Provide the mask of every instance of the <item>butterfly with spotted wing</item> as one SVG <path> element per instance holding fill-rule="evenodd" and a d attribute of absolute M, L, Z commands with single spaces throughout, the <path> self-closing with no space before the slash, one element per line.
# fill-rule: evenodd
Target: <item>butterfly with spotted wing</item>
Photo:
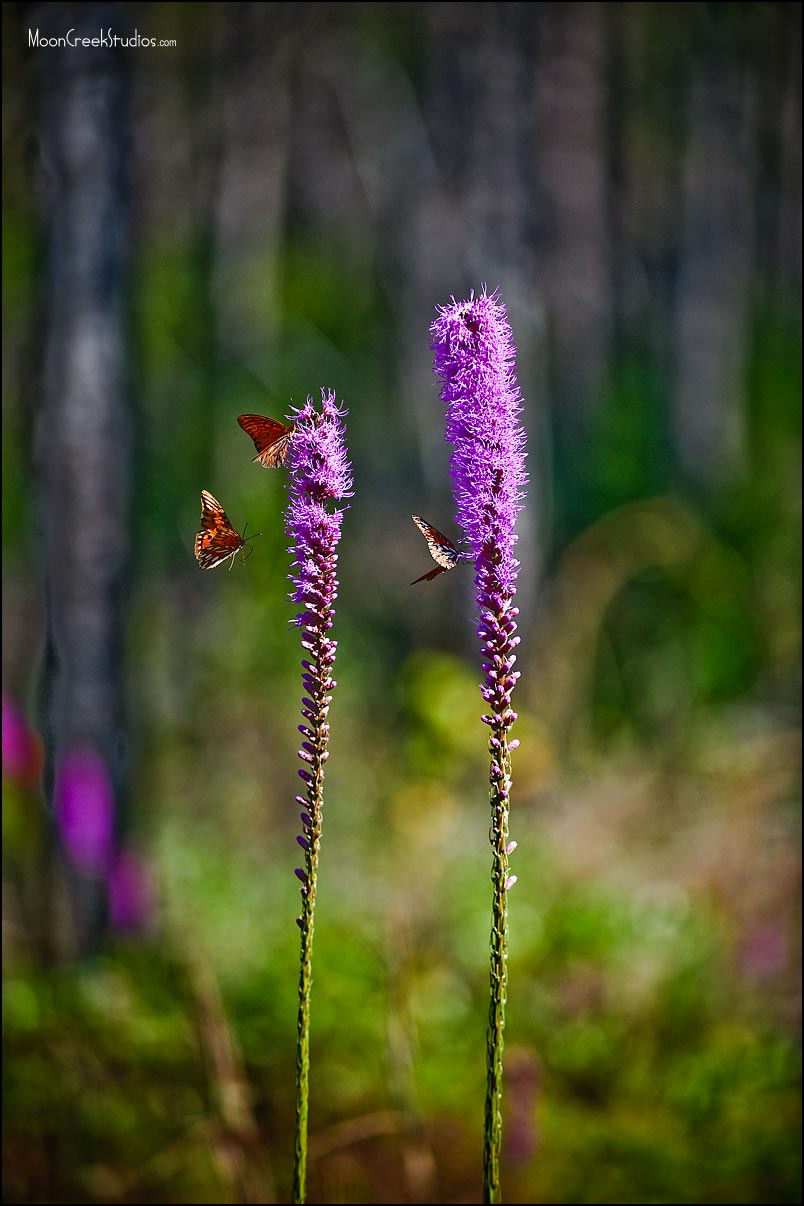
<path fill-rule="evenodd" d="M 265 468 L 284 466 L 287 460 L 294 430 L 294 424 L 286 425 L 269 417 L 253 414 L 238 416 L 237 422 L 253 441 L 258 453 L 252 460 L 257 461 Z"/>
<path fill-rule="evenodd" d="M 246 538 L 244 529 L 243 537 L 235 530 L 219 502 L 207 490 L 201 490 L 201 529 L 195 537 L 195 556 L 201 569 L 209 570 L 231 557 L 230 570 L 232 568 L 236 554 L 261 532 Z"/>
<path fill-rule="evenodd" d="M 424 536 L 426 540 L 430 554 L 437 563 L 436 568 L 414 580 L 411 584 L 431 580 L 440 574 L 455 567 L 460 561 L 471 559 L 471 555 L 457 549 L 453 542 L 434 527 L 417 515 L 413 514 L 412 519 Z"/>

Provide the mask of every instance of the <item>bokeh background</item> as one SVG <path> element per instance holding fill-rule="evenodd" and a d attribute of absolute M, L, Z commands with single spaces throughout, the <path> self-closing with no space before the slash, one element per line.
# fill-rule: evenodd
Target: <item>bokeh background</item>
<path fill-rule="evenodd" d="M 789 3 L 5 4 L 3 59 L 3 636 L 5 1200 L 16 1202 L 267 1202 L 288 1200 L 292 1162 L 297 961 L 296 749 L 300 681 L 282 516 L 286 475 L 254 466 L 238 413 L 281 414 L 325 385 L 346 402 L 356 488 L 342 542 L 338 661 L 317 919 L 313 1019 L 310 1200 L 326 1202 L 479 1202 L 490 896 L 485 740 L 468 571 L 409 587 L 431 565 L 411 511 L 458 539 L 428 329 L 436 305 L 488 283 L 508 304 L 525 404 L 531 486 L 520 535 L 522 632 L 512 833 L 516 837 L 506 1061 L 504 1192 L 508 1202 L 796 1202 L 799 1198 L 800 875 L 798 810 L 801 317 L 801 5 Z M 219 497 L 237 527 L 263 531 L 248 565 L 201 574 L 192 555 L 202 487 Z M 28 44 L 72 29 L 176 44 L 60 49 Z"/>

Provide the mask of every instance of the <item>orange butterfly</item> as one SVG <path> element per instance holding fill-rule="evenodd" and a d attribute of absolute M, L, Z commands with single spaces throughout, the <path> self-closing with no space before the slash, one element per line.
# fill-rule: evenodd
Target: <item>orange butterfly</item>
<path fill-rule="evenodd" d="M 246 539 L 245 530 L 242 537 L 234 528 L 220 504 L 208 491 L 202 489 L 201 496 L 202 509 L 201 516 L 201 529 L 195 538 L 195 555 L 201 569 L 208 570 L 231 558 L 230 571 L 233 565 L 236 554 L 260 532 Z"/>
<path fill-rule="evenodd" d="M 440 574 L 455 567 L 460 561 L 470 559 L 470 554 L 459 551 L 449 539 L 419 516 L 414 514 L 412 519 L 426 539 L 429 551 L 434 560 L 438 563 L 436 568 L 414 580 L 411 584 L 431 580 Z"/>
<path fill-rule="evenodd" d="M 238 416 L 237 422 L 253 441 L 257 450 L 257 456 L 252 459 L 267 468 L 284 466 L 287 460 L 295 425 L 287 425 L 267 417 L 254 414 Z"/>

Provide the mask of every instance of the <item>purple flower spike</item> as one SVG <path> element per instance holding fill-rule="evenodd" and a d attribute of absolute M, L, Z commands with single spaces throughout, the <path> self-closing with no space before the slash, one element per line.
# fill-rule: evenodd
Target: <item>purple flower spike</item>
<path fill-rule="evenodd" d="M 458 522 L 470 542 L 478 571 L 478 603 L 482 616 L 481 637 L 502 627 L 514 591 L 519 564 L 514 557 L 516 518 L 524 503 L 525 469 L 525 433 L 520 420 L 522 407 L 513 363 L 516 351 L 505 308 L 496 295 L 483 294 L 442 308 L 431 329 L 435 373 L 444 381 L 441 396 L 447 407 L 445 439 L 455 446 L 451 458 L 451 472 L 454 481 Z"/>
<path fill-rule="evenodd" d="M 295 798 L 302 806 L 301 817 L 304 833 L 296 838 L 305 855 L 305 869 L 295 870 L 301 882 L 302 914 L 297 920 L 301 933 L 301 962 L 299 986 L 296 1129 L 293 1202 L 305 1202 L 309 1076 L 309 1012 L 315 901 L 322 822 L 324 774 L 330 726 L 327 719 L 335 681 L 332 675 L 338 643 L 331 638 L 337 595 L 337 551 L 345 506 L 337 506 L 352 495 L 352 474 L 345 443 L 344 409 L 339 408 L 334 392 L 322 390 L 320 411 L 310 398 L 291 417 L 294 431 L 288 463 L 290 473 L 289 500 L 285 515 L 293 562 L 291 577 L 294 587 L 291 597 L 300 607 L 295 619 L 306 656 L 302 659 L 302 713 L 305 723 L 298 726 L 303 738 L 297 751 L 303 766 L 297 770 L 307 794 Z"/>
<path fill-rule="evenodd" d="M 132 849 L 123 849 L 118 853 L 108 879 L 110 923 L 116 930 L 143 933 L 151 931 L 154 923 L 155 901 L 154 887 L 147 867 L 138 853 Z"/>
<path fill-rule="evenodd" d="M 68 751 L 61 759 L 57 767 L 54 799 L 56 820 L 65 850 L 72 863 L 84 874 L 97 876 L 104 875 L 109 871 L 114 853 L 114 819 L 115 811 L 113 787 L 103 760 L 90 748 L 77 748 Z"/>
<path fill-rule="evenodd" d="M 490 951 L 490 1004 L 487 1043 L 487 1082 L 484 1149 L 484 1202 L 501 1202 L 500 1175 L 502 1075 L 502 1040 L 507 983 L 507 894 L 518 878 L 509 873 L 508 860 L 516 845 L 508 840 L 511 770 L 509 733 L 516 716 L 511 707 L 512 692 L 519 676 L 515 663 L 517 607 L 512 606 L 520 562 L 514 557 L 517 515 L 525 503 L 525 433 L 521 421 L 522 404 L 514 368 L 515 346 L 502 301 L 484 292 L 441 308 L 431 328 L 431 347 L 435 353 L 434 368 L 442 383 L 441 397 L 446 406 L 446 440 L 454 445 L 450 464 L 459 523 L 471 547 L 475 565 L 475 579 L 484 680 L 480 689 L 486 708 L 481 721 L 489 726 L 490 784 L 493 903 Z"/>
<path fill-rule="evenodd" d="M 12 698 L 3 689 L 2 696 L 2 769 L 4 774 L 19 783 L 30 786 L 36 783 L 41 772 L 42 760 L 42 747 L 38 735 L 29 728 L 22 713 Z"/>
<path fill-rule="evenodd" d="M 297 772 L 306 785 L 306 797 L 297 797 L 304 808 L 302 816 L 309 846 L 306 871 L 313 878 L 320 836 L 323 773 L 329 729 L 326 720 L 334 684 L 331 674 L 338 644 L 330 637 L 337 594 L 337 553 L 344 508 L 334 505 L 352 496 L 352 476 L 345 443 L 344 410 L 338 406 L 334 392 L 323 390 L 320 411 L 310 398 L 293 414 L 294 433 L 289 463 L 290 481 L 286 523 L 294 560 L 291 578 L 295 588 L 290 597 L 302 606 L 293 622 L 302 630 L 302 646 L 310 655 L 302 660 L 303 686 L 302 713 L 306 724 L 298 726 L 304 738 L 298 752 L 304 766 Z"/>
<path fill-rule="evenodd" d="M 491 728 L 492 780 L 496 793 L 506 799 L 510 786 L 510 753 L 519 742 L 508 743 L 508 733 L 516 715 L 510 708 L 512 692 L 519 675 L 515 662 L 517 608 L 512 605 L 520 562 L 514 558 L 516 517 L 524 504 L 527 477 L 525 469 L 525 432 L 521 422 L 522 403 L 514 368 L 515 346 L 504 306 L 497 295 L 485 293 L 439 308 L 439 315 L 431 328 L 431 346 L 435 353 L 434 370 L 443 382 L 441 397 L 446 404 L 446 440 L 455 446 L 450 462 L 457 508 L 457 520 L 469 541 L 475 561 L 479 635 L 485 679 L 480 692 L 488 708 L 481 720 Z"/>

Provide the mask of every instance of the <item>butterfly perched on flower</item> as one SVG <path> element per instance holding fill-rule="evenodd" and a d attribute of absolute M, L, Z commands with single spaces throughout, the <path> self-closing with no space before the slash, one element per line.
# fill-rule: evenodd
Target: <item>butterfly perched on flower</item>
<path fill-rule="evenodd" d="M 195 555 L 201 569 L 208 570 L 231 558 L 230 571 L 234 563 L 235 556 L 254 536 L 247 538 L 236 531 L 219 502 L 206 490 L 201 491 L 201 529 L 195 538 Z"/>
<path fill-rule="evenodd" d="M 257 455 L 252 459 L 267 468 L 284 466 L 287 460 L 294 430 L 294 424 L 286 425 L 269 417 L 253 414 L 238 416 L 237 422 L 252 439 L 257 450 Z"/>
<path fill-rule="evenodd" d="M 415 584 L 421 581 L 429 581 L 444 572 L 453 568 L 462 560 L 470 560 L 470 554 L 458 550 L 451 540 L 419 516 L 414 514 L 412 519 L 424 536 L 430 553 L 437 564 L 436 568 L 414 580 L 411 584 Z"/>

